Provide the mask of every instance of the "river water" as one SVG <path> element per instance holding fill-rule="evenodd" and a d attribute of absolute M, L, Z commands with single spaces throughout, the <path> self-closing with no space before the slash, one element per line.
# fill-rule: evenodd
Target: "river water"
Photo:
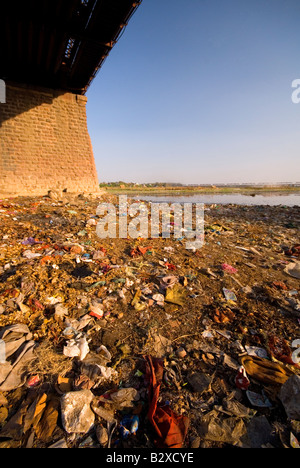
<path fill-rule="evenodd" d="M 216 204 L 226 204 L 249 205 L 263 205 L 276 206 L 280 205 L 285 206 L 300 206 L 300 192 L 291 194 L 283 193 L 273 193 L 259 194 L 254 196 L 234 193 L 235 194 L 206 194 L 180 195 L 171 193 L 163 195 L 148 194 L 148 195 L 141 193 L 133 197 L 130 195 L 134 200 L 143 200 L 148 202 L 157 203 L 167 202 L 168 203 L 203 203 L 207 205 Z"/>

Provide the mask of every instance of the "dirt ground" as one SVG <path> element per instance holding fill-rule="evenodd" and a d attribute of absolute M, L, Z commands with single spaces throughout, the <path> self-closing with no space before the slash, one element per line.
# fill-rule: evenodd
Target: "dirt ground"
<path fill-rule="evenodd" d="M 0 391 L 0 447 L 48 447 L 56 443 L 72 447 L 152 448 L 157 446 L 158 433 L 149 414 L 149 381 L 147 371 L 147 356 L 157 359 L 164 366 L 157 405 L 167 405 L 174 415 L 184 417 L 188 427 L 181 446 L 186 448 L 227 447 L 268 447 L 289 448 L 298 445 L 300 438 L 300 418 L 287 412 L 280 392 L 286 379 L 278 381 L 276 372 L 280 369 L 281 375 L 300 375 L 295 341 L 300 339 L 299 250 L 300 207 L 216 205 L 205 206 L 205 241 L 202 249 L 186 250 L 186 239 L 162 238 L 100 239 L 96 232 L 97 217 L 96 210 L 100 202 L 118 203 L 117 197 L 105 194 L 102 198 L 52 194 L 44 197 L 0 199 L 0 331 L 13 325 L 26 324 L 34 342 L 34 356 L 22 369 L 22 378 L 15 388 Z M 101 405 L 102 397 L 122 388 L 136 389 L 134 401 L 123 407 L 109 406 L 117 425 L 112 433 L 108 417 L 98 412 L 91 427 L 83 432 L 67 432 L 61 407 L 61 399 L 65 393 L 88 389 Z M 113 371 L 108 379 L 89 374 L 83 364 L 95 364 L 101 346 L 110 354 L 105 368 Z M 68 341 L 80 336 L 89 350 L 85 357 L 65 355 Z M 138 415 L 138 428 L 125 438 L 120 431 L 121 422 L 125 415 Z M 256 367 L 242 366 L 244 357 L 254 357 L 278 367 L 267 370 L 268 378 Z M 255 403 L 249 398 L 255 394 L 264 404 Z M 243 370 L 247 378 L 241 383 L 237 378 Z M 80 320 L 86 320 L 87 325 L 77 328 Z"/>

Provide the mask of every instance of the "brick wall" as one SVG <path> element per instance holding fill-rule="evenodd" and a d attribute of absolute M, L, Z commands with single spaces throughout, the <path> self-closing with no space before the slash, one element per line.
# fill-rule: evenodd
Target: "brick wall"
<path fill-rule="evenodd" d="M 0 104 L 0 193 L 35 194 L 46 194 L 48 190 L 65 190 L 73 193 L 84 192 L 97 192 L 99 187 L 92 147 L 87 127 L 86 110 L 86 97 L 60 91 L 41 89 L 12 84 L 6 84 L 6 104 Z"/>

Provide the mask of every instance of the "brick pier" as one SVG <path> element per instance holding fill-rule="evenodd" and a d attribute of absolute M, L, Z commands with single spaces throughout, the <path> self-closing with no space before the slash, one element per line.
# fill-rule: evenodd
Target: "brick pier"
<path fill-rule="evenodd" d="M 6 104 L 0 104 L 0 193 L 27 195 L 44 195 L 49 190 L 66 190 L 71 193 L 86 192 L 98 192 L 99 188 L 98 180 L 90 137 L 88 131 L 86 113 L 86 97 L 68 92 L 22 85 L 11 83 L 6 83 Z"/>

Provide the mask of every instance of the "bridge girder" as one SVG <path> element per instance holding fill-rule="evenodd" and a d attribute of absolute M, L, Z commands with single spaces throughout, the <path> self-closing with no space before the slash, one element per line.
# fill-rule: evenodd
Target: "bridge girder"
<path fill-rule="evenodd" d="M 15 0 L 1 5 L 0 24 L 0 78 L 10 81 L 56 89 L 61 89 L 78 94 L 84 94 L 96 74 L 120 36 L 125 27 L 142 0 L 135 1 L 131 0 Z"/>

